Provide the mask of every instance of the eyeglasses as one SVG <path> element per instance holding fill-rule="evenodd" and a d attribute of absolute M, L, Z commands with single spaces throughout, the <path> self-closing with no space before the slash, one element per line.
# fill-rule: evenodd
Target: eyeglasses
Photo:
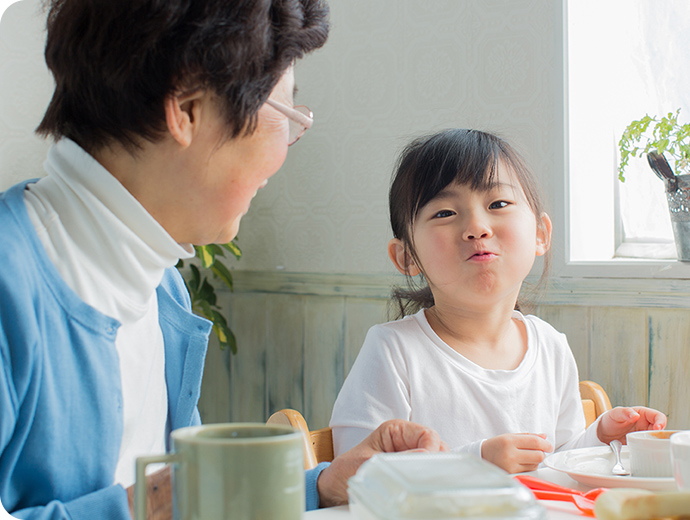
<path fill-rule="evenodd" d="M 313 114 L 308 107 L 301 105 L 296 106 L 292 108 L 271 99 L 267 99 L 266 103 L 286 116 L 289 121 L 289 133 L 288 146 L 293 144 L 313 125 Z"/>

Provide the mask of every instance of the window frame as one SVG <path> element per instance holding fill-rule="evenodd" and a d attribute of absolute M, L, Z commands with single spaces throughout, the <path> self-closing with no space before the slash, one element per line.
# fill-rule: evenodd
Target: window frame
<path fill-rule="evenodd" d="M 605 283 L 600 287 L 603 292 L 619 291 L 626 285 L 631 288 L 630 281 L 637 287 L 636 292 L 655 293 L 671 293 L 678 291 L 690 294 L 690 262 L 682 262 L 675 260 L 653 260 L 618 258 L 596 261 L 571 261 L 571 223 L 569 133 L 569 91 L 568 32 L 568 0 L 560 0 L 560 18 L 562 22 L 559 52 L 562 60 L 561 77 L 561 96 L 562 104 L 560 128 L 563 135 L 554 137 L 562 143 L 557 152 L 556 161 L 561 164 L 563 175 L 559 175 L 553 182 L 552 207 L 556 209 L 551 214 L 554 226 L 554 231 L 552 243 L 551 285 L 569 285 L 568 279 L 610 279 L 613 283 Z M 615 228 L 617 224 L 614 220 L 611 224 L 613 234 L 619 233 Z M 577 282 L 569 290 L 578 291 Z"/>

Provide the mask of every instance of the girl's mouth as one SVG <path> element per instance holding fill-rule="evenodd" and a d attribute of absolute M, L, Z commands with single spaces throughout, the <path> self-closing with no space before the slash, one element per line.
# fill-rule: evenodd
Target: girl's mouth
<path fill-rule="evenodd" d="M 492 259 L 497 257 L 497 255 L 491 252 L 487 252 L 483 251 L 474 254 L 467 260 L 478 261 L 488 261 Z"/>

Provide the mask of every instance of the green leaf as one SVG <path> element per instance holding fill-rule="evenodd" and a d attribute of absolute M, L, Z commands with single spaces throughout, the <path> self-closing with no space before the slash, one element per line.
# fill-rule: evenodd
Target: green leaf
<path fill-rule="evenodd" d="M 237 346 L 236 339 L 224 316 L 219 312 L 220 308 L 217 304 L 217 297 L 214 287 L 202 273 L 202 269 L 210 269 L 215 278 L 219 278 L 229 289 L 233 291 L 233 280 L 231 272 L 218 257 L 226 257 L 225 250 L 230 251 L 236 259 L 240 259 L 242 254 L 240 248 L 233 242 L 226 244 L 211 244 L 203 246 L 195 246 L 195 255 L 200 259 L 201 269 L 192 263 L 189 264 L 190 273 L 188 279 L 184 280 L 192 302 L 192 310 L 197 314 L 204 317 L 213 323 L 213 331 L 218 338 L 221 349 L 230 348 L 233 354 L 237 354 Z M 184 268 L 184 263 L 181 259 L 177 265 L 178 269 Z"/>
<path fill-rule="evenodd" d="M 239 247 L 233 242 L 228 242 L 230 243 L 222 244 L 222 248 L 223 247 L 229 251 L 234 255 L 236 259 L 240 259 L 242 255 L 242 253 Z"/>
<path fill-rule="evenodd" d="M 226 332 L 228 333 L 228 345 L 231 350 L 232 354 L 237 354 L 238 348 L 237 349 L 237 344 L 235 336 L 231 329 L 228 328 Z"/>
<path fill-rule="evenodd" d="M 194 265 L 190 263 L 190 270 L 192 274 L 192 278 L 189 281 L 190 287 L 193 292 L 198 292 L 201 278 L 199 269 Z"/>
<path fill-rule="evenodd" d="M 220 325 L 226 325 L 227 327 L 227 322 L 224 316 L 216 310 L 212 310 L 212 321 Z"/>
<path fill-rule="evenodd" d="M 629 163 L 630 157 L 636 157 L 655 149 L 659 153 L 671 155 L 675 162 L 676 174 L 680 174 L 684 168 L 690 164 L 690 157 L 685 150 L 688 145 L 687 141 L 690 137 L 690 124 L 681 125 L 678 121 L 680 108 L 673 112 L 669 112 L 662 118 L 651 117 L 647 114 L 639 120 L 632 121 L 624 130 L 618 143 L 620 158 L 618 166 L 618 175 L 620 180 L 624 182 L 624 173 Z"/>
<path fill-rule="evenodd" d="M 218 327 L 223 328 L 223 332 L 226 340 L 224 343 L 221 343 L 221 348 L 225 348 L 229 347 L 233 354 L 237 354 L 237 345 L 235 335 L 229 327 Z"/>
<path fill-rule="evenodd" d="M 198 300 L 196 303 L 196 310 L 204 317 L 212 321 L 213 321 L 213 310 L 211 306 L 208 301 L 204 300 Z"/>
<path fill-rule="evenodd" d="M 231 272 L 227 268 L 222 262 L 216 261 L 211 268 L 212 272 L 222 281 L 223 281 L 228 288 L 233 292 L 233 280 Z"/>
<path fill-rule="evenodd" d="M 222 248 L 219 245 L 215 244 L 210 244 L 206 246 L 212 253 L 215 257 L 217 255 L 224 256 L 224 252 Z"/>
<path fill-rule="evenodd" d="M 234 355 L 237 351 L 235 336 L 230 329 L 224 316 L 218 312 L 214 310 L 212 316 L 213 328 L 219 341 L 221 348 L 222 349 L 230 347 Z"/>
<path fill-rule="evenodd" d="M 222 350 L 227 343 L 228 337 L 225 331 L 228 329 L 227 326 L 224 327 L 214 322 L 213 329 L 217 336 Z"/>
<path fill-rule="evenodd" d="M 213 286 L 209 283 L 207 279 L 204 279 L 201 287 L 198 294 L 198 298 L 207 302 L 211 305 L 216 305 L 216 295 Z"/>
<path fill-rule="evenodd" d="M 198 246 L 194 249 L 196 249 L 196 255 L 200 260 L 204 268 L 210 267 L 214 262 L 214 253 L 212 249 L 208 246 Z"/>

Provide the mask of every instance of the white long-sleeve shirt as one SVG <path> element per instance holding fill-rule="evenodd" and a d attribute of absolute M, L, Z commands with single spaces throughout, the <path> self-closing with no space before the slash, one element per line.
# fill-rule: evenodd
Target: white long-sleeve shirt
<path fill-rule="evenodd" d="M 472 452 L 480 456 L 482 440 L 506 433 L 545 433 L 547 441 L 558 450 L 602 444 L 596 436 L 596 422 L 587 430 L 580 396 L 577 367 L 564 335 L 537 317 L 514 312 L 513 318 L 524 321 L 527 332 L 527 351 L 518 367 L 513 370 L 491 370 L 480 367 L 451 348 L 432 330 L 423 311 L 400 320 L 372 327 L 334 405 L 331 421 L 336 456 L 355 446 L 384 421 L 392 419 L 405 419 L 431 427 L 436 430 L 451 449 Z"/>
<path fill-rule="evenodd" d="M 165 269 L 174 266 L 180 258 L 188 258 L 194 255 L 191 245 L 179 245 L 126 189 L 123 185 L 92 157 L 71 140 L 63 138 L 51 148 L 44 164 L 47 176 L 30 185 L 24 193 L 28 214 L 49 257 L 66 283 L 82 300 L 102 313 L 120 322 L 115 345 L 121 362 L 119 368 L 122 384 L 123 410 L 123 438 L 114 481 L 127 487 L 135 481 L 135 460 L 137 456 L 166 453 L 167 397 L 163 338 L 158 319 L 158 305 L 156 290 L 162 279 Z"/>

